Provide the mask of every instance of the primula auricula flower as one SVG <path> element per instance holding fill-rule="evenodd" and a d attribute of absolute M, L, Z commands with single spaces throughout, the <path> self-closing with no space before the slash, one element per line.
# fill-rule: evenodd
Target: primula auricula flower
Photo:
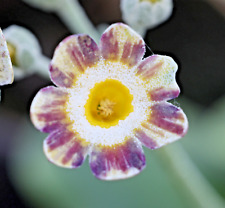
<path fill-rule="evenodd" d="M 171 0 L 121 0 L 121 5 L 122 17 L 124 21 L 128 24 L 140 34 L 144 36 L 147 30 L 152 28 L 162 23 L 168 19 L 171 16 L 173 8 L 173 1 Z"/>
<path fill-rule="evenodd" d="M 0 86 L 7 85 L 12 83 L 14 79 L 14 75 L 13 71 L 12 64 L 9 53 L 8 47 L 1 29 L 0 27 Z M 0 101 L 1 99 L 1 89 L 0 91 Z"/>
<path fill-rule="evenodd" d="M 32 74 L 36 72 L 44 76 L 48 76 L 48 67 L 50 63 L 50 60 L 46 57 L 42 55 L 41 49 L 38 41 L 34 35 L 28 30 L 20 26 L 14 25 L 13 25 L 5 29 L 4 30 L 5 39 L 6 39 L 13 65 L 15 75 L 15 79 L 21 79 Z"/>
<path fill-rule="evenodd" d="M 7 46 L 7 44 L 4 37 L 1 28 L 0 30 L 0 86 L 8 84 L 11 84 L 13 81 L 14 77 L 12 65 L 9 53 Z"/>
<path fill-rule="evenodd" d="M 186 117 L 182 110 L 166 101 L 178 96 L 180 91 L 175 79 L 175 74 L 178 65 L 169 56 L 153 55 L 142 60 L 145 50 L 145 44 L 142 38 L 128 26 L 121 23 L 110 25 L 102 35 L 99 46 L 87 35 L 82 34 L 69 36 L 60 43 L 56 49 L 50 67 L 50 75 L 52 80 L 57 87 L 51 86 L 41 89 L 35 97 L 32 103 L 30 112 L 32 121 L 36 128 L 43 132 L 50 133 L 44 142 L 44 151 L 49 160 L 59 166 L 70 168 L 78 168 L 83 162 L 88 154 L 92 173 L 99 179 L 110 180 L 126 178 L 139 173 L 145 166 L 145 158 L 142 145 L 151 149 L 155 149 L 174 141 L 185 135 L 188 125 Z"/>

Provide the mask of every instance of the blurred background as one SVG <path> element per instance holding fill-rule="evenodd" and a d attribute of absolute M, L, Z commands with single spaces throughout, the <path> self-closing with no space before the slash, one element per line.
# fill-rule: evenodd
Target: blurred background
<path fill-rule="evenodd" d="M 88 165 L 88 160 L 79 170 L 68 170 L 57 167 L 47 161 L 42 150 L 42 143 L 46 135 L 36 130 L 30 121 L 29 110 L 32 99 L 39 89 L 52 84 L 50 80 L 38 74 L 34 73 L 19 80 L 15 80 L 13 84 L 1 88 L 2 100 L 0 104 L 0 207 L 16 207 L 20 208 L 41 207 L 85 208 L 94 207 L 127 207 L 131 208 L 140 207 L 180 207 L 201 207 L 199 201 L 206 201 L 210 207 L 223 207 L 225 198 L 225 44 L 225 0 L 175 0 L 172 15 L 168 20 L 153 29 L 149 29 L 144 37 L 146 43 L 154 53 L 172 56 L 180 66 L 177 75 L 178 84 L 181 88 L 181 95 L 173 103 L 180 106 L 186 114 L 189 120 L 189 132 L 184 138 L 175 143 L 154 151 L 145 149 L 147 164 L 146 169 L 136 177 L 121 181 L 106 182 L 100 181 L 93 177 Z M 3 30 L 14 24 L 18 25 L 30 30 L 38 39 L 43 55 L 51 59 L 55 48 L 59 42 L 67 36 L 74 33 L 54 11 L 44 11 L 18 0 L 0 0 L 0 26 Z M 92 23 L 96 26 L 123 21 L 120 6 L 120 0 L 80 0 L 79 3 Z M 168 157 L 167 151 L 174 152 L 174 157 Z M 147 50 L 147 55 L 152 54 Z"/>

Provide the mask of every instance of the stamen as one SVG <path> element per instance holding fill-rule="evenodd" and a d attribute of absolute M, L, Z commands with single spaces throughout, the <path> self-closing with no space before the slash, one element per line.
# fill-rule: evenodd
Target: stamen
<path fill-rule="evenodd" d="M 106 99 L 101 100 L 97 108 L 98 114 L 99 115 L 100 115 L 105 118 L 106 118 L 112 115 L 114 111 L 113 110 L 114 107 L 116 103 L 106 98 Z"/>

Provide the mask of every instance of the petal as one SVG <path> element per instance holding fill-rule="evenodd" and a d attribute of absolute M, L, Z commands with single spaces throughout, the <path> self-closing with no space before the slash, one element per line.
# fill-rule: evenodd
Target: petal
<path fill-rule="evenodd" d="M 80 34 L 82 35 L 73 35 L 68 37 L 61 42 L 56 49 L 50 67 L 50 75 L 53 82 L 58 86 L 69 88 L 71 88 L 79 75 L 83 73 L 86 69 L 88 67 L 94 66 L 98 61 L 100 57 L 100 53 L 97 44 L 87 35 Z"/>
<path fill-rule="evenodd" d="M 60 129 L 64 128 L 70 124 L 70 120 L 67 117 L 65 109 L 66 103 L 68 98 L 68 94 L 62 89 L 57 88 L 52 86 L 41 89 L 40 91 L 39 91 L 32 102 L 30 111 L 31 119 L 36 128 L 43 132 L 47 132 L 45 133 L 51 132 L 56 129 Z"/>
<path fill-rule="evenodd" d="M 97 178 L 104 180 L 114 180 L 126 178 L 131 177 L 137 174 L 142 171 L 145 166 L 145 158 L 141 144 L 135 139 L 130 138 L 126 142 L 114 146 L 94 147 L 92 152 L 90 156 L 90 166 L 93 173 Z"/>
<path fill-rule="evenodd" d="M 13 81 L 14 77 L 12 65 L 9 53 L 6 42 L 1 29 L 0 30 L 0 86 L 2 85 L 11 84 Z"/>
<path fill-rule="evenodd" d="M 177 65 L 173 59 L 171 57 L 158 55 L 153 55 L 143 60 L 139 65 L 137 71 L 137 75 L 141 77 L 143 79 L 148 83 L 150 99 L 154 101 L 166 101 L 175 98 L 179 95 L 180 91 L 175 79 L 175 74 L 177 70 Z"/>
<path fill-rule="evenodd" d="M 48 136 L 44 142 L 44 151 L 46 155 L 47 158 L 53 163 L 59 166 L 69 168 L 76 168 L 82 165 L 86 157 L 87 153 L 89 149 L 89 144 L 78 138 L 74 133 L 65 129 L 63 130 L 57 130 L 53 132 Z"/>
<path fill-rule="evenodd" d="M 145 44 L 141 36 L 136 33 L 136 32 L 126 25 L 125 25 L 121 23 L 116 23 L 107 28 L 105 32 L 103 34 L 101 38 L 100 47 L 103 58 L 107 60 L 114 61 L 120 61 L 125 64 L 126 64 L 130 67 L 135 66 L 142 58 L 145 52 Z"/>
<path fill-rule="evenodd" d="M 136 130 L 136 136 L 142 143 L 142 144 L 151 149 L 155 149 L 172 142 L 182 137 L 186 134 L 188 127 L 188 122 L 186 116 L 181 109 L 169 103 L 163 102 L 155 104 L 151 108 L 151 114 L 149 119 L 147 123 L 142 124 L 142 127 Z"/>

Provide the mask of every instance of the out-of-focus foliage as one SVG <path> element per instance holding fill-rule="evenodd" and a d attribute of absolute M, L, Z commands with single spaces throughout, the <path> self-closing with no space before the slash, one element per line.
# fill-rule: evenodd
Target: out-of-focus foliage
<path fill-rule="evenodd" d="M 182 141 L 185 146 L 186 150 L 190 153 L 190 157 L 191 157 L 202 172 L 216 188 L 225 198 L 225 182 L 224 178 L 225 174 L 225 137 L 225 96 L 216 101 L 209 109 L 205 111 L 201 111 L 198 113 L 192 110 L 188 113 L 190 126 L 189 127 L 189 132 L 185 140 Z M 181 103 L 184 105 L 185 110 L 185 103 Z M 187 107 L 187 112 L 189 109 Z"/>

